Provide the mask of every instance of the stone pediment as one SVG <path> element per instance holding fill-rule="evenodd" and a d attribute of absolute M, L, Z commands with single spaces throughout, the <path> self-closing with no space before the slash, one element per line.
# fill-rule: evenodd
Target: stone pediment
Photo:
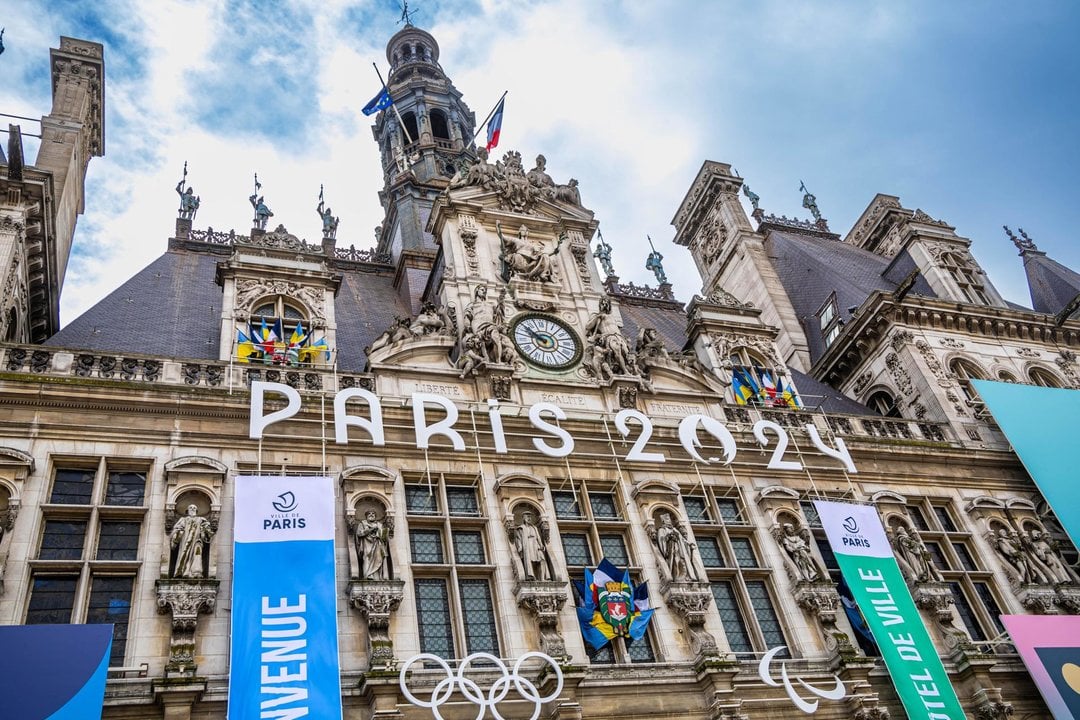
<path fill-rule="evenodd" d="M 593 222 L 594 215 L 591 210 L 558 201 L 543 199 L 536 202 L 529 212 L 519 212 L 508 210 L 501 206 L 500 198 L 496 192 L 478 187 L 470 187 L 450 191 L 439 197 L 434 206 L 426 228 L 428 232 L 438 237 L 442 223 L 460 212 L 466 212 L 482 217 L 486 216 L 500 219 L 505 225 L 527 223 L 550 224 L 554 226 L 564 223 L 587 226 Z"/>
<path fill-rule="evenodd" d="M 649 377 L 654 393 L 661 394 L 668 392 L 691 392 L 698 398 L 702 392 L 724 394 L 725 388 L 718 379 L 707 375 L 699 371 L 691 369 L 672 361 L 655 360 L 649 364 Z"/>
<path fill-rule="evenodd" d="M 369 362 L 371 366 L 402 365 L 411 369 L 422 368 L 448 370 L 454 368 L 449 358 L 449 352 L 457 343 L 452 337 L 445 335 L 434 335 L 425 337 L 406 339 L 379 347 L 370 351 Z"/>

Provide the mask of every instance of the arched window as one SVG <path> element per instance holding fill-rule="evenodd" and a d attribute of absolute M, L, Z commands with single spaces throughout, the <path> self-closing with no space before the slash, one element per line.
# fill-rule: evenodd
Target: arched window
<path fill-rule="evenodd" d="M 403 114 L 402 119 L 409 138 L 411 138 L 412 142 L 416 142 L 419 138 L 416 114 L 410 111 Z M 408 139 L 405 140 L 408 144 Z"/>
<path fill-rule="evenodd" d="M 964 395 L 967 400 L 977 400 L 977 395 L 971 383 L 972 380 L 981 379 L 985 379 L 985 375 L 981 369 L 973 363 L 969 361 L 961 359 L 954 359 L 949 365 L 950 370 L 957 380 Z"/>
<path fill-rule="evenodd" d="M 278 296 L 261 302 L 251 311 L 248 328 L 240 328 L 250 341 L 244 342 L 238 337 L 236 356 L 240 361 L 270 364 L 296 365 L 310 361 L 308 346 L 312 344 L 311 335 L 312 329 L 299 305 L 282 296 Z"/>
<path fill-rule="evenodd" d="M 772 407 L 801 407 L 801 402 L 794 392 L 794 388 L 784 382 L 784 378 L 767 362 L 758 354 L 744 347 L 735 349 L 728 358 L 732 373 L 732 388 L 736 403 L 742 405 L 752 405 Z"/>
<path fill-rule="evenodd" d="M 878 390 L 871 394 L 867 399 L 865 403 L 871 409 L 883 416 L 888 417 L 901 418 L 902 415 L 893 396 L 888 391 L 882 390 Z"/>
<path fill-rule="evenodd" d="M 998 380 L 1009 383 L 1016 383 L 1017 379 L 1015 375 L 1009 371 L 1003 370 L 999 370 L 998 375 Z"/>
<path fill-rule="evenodd" d="M 442 110 L 434 109 L 430 111 L 431 131 L 434 138 L 438 139 L 449 140 L 449 128 L 445 114 Z"/>
<path fill-rule="evenodd" d="M 1032 367 L 1028 373 L 1031 384 L 1044 387 L 1056 388 L 1060 388 L 1064 386 L 1062 382 L 1051 372 L 1039 367 Z"/>

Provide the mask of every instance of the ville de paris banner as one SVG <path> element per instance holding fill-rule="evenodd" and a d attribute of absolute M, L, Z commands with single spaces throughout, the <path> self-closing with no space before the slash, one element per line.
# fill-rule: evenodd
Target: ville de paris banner
<path fill-rule="evenodd" d="M 303 717 L 337 720 L 342 717 L 337 631 L 334 542 L 334 488 L 329 477 L 236 477 L 231 653 L 228 710 L 229 720 L 290 720 Z"/>
<path fill-rule="evenodd" d="M 948 676 L 900 571 L 878 514 L 873 506 L 821 501 L 814 502 L 841 571 L 873 635 L 908 717 L 914 720 L 964 720 L 965 716 Z"/>
<path fill-rule="evenodd" d="M 973 384 L 1074 545 L 1080 547 L 1080 505 L 1077 501 L 1080 476 L 1075 449 L 1080 418 L 1080 391 L 977 380 Z"/>

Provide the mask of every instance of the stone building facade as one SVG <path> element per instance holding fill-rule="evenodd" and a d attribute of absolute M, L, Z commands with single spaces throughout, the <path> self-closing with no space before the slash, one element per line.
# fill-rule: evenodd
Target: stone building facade
<path fill-rule="evenodd" d="M 844 239 L 831 231 L 808 193 L 813 221 L 771 217 L 728 164 L 706 161 L 674 217 L 676 243 L 687 246 L 703 277 L 701 292 L 684 305 L 671 287 L 622 284 L 593 242 L 598 224 L 573 180 L 553 180 L 541 155 L 532 167 L 514 150 L 489 159 L 470 143 L 476 120 L 439 65 L 434 37 L 409 24 L 388 42 L 389 83 L 406 121 L 382 111 L 372 128 L 383 152 L 385 218 L 374 250 L 338 247 L 336 221 L 317 245 L 278 228 L 219 232 L 197 230 L 183 212 L 161 257 L 62 330 L 55 313 L 89 158 L 102 153 L 103 58 L 100 44 L 64 38 L 52 56 L 55 109 L 43 121 L 43 151 L 31 166 L 13 140 L 0 166 L 0 255 L 6 279 L 0 370 L 0 623 L 115 622 L 105 718 L 224 718 L 227 692 L 235 476 L 253 474 L 329 475 L 336 480 L 340 655 L 345 718 L 427 717 L 402 694 L 396 669 L 420 651 L 458 659 L 479 651 L 510 659 L 539 650 L 561 662 L 565 686 L 537 711 L 544 717 L 796 718 L 803 714 L 757 671 L 765 652 L 786 645 L 790 672 L 815 686 L 843 680 L 845 699 L 820 702 L 818 717 L 870 719 L 904 716 L 880 660 L 849 618 L 812 501 L 825 498 L 875 504 L 897 547 L 920 549 L 903 570 L 969 717 L 1042 717 L 1046 713 L 1018 657 L 1002 636 L 999 613 L 1080 613 L 1075 552 L 968 383 L 976 377 L 1080 388 L 1078 321 L 1072 319 L 1080 277 L 1048 259 L 1026 236 L 1017 241 L 1031 280 L 1033 311 L 1003 301 L 951 225 L 879 194 Z M 581 638 L 571 583 L 605 557 L 649 585 L 656 614 L 644 639 L 594 651 Z M 300 392 L 301 411 L 251 439 L 252 383 L 282 383 Z M 239 338 L 265 323 L 325 340 L 326 354 Z M 176 309 L 186 326 L 183 339 L 145 308 L 150 302 Z M 361 423 L 337 423 L 342 413 L 369 419 L 379 405 L 384 442 Z M 1040 538 L 1061 563 L 1040 570 L 1029 560 Z M 477 707 L 458 696 L 440 710 L 447 717 L 475 717 Z M 534 704 L 512 694 L 499 707 L 502 714 L 533 712 Z M 426 699 L 439 677 L 415 671 L 412 691 Z M 550 673 L 533 677 L 542 693 L 554 687 Z M 738 193 L 753 199 L 748 217 Z"/>

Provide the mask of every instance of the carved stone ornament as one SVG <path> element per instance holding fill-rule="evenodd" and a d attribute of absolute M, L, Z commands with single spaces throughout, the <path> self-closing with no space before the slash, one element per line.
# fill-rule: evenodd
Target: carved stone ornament
<path fill-rule="evenodd" d="M 847 634 L 837 626 L 837 613 L 840 606 L 840 598 L 834 584 L 825 574 L 822 579 L 813 581 L 801 580 L 795 584 L 794 598 L 800 607 L 813 615 L 820 624 L 828 647 L 842 655 L 846 655 L 854 652 L 851 641 Z"/>
<path fill-rule="evenodd" d="M 1014 714 L 1014 710 L 1011 704 L 997 701 L 980 706 L 975 712 L 976 720 L 1005 720 Z"/>
<path fill-rule="evenodd" d="M 236 281 L 236 294 L 234 304 L 234 310 L 237 315 L 249 314 L 253 311 L 252 305 L 256 300 L 270 296 L 279 295 L 300 299 L 310 311 L 312 320 L 325 320 L 325 303 L 323 289 L 281 280 L 273 280 L 269 281 L 257 279 L 241 278 Z"/>
<path fill-rule="evenodd" d="M 465 257 L 469 275 L 476 275 L 479 270 L 479 259 L 476 250 L 476 241 L 480 232 L 473 216 L 463 214 L 459 216 L 458 226 L 460 238 L 465 249 Z"/>
<path fill-rule="evenodd" d="M 861 393 L 869 383 L 873 376 L 871 371 L 867 370 L 858 376 L 852 388 L 853 393 Z"/>
<path fill-rule="evenodd" d="M 370 668 L 392 668 L 396 662 L 393 650 L 393 644 L 389 634 L 390 616 L 398 609 L 404 596 L 404 581 L 353 580 L 349 582 L 347 590 L 350 604 L 361 613 L 366 621 L 368 631 Z"/>
<path fill-rule="evenodd" d="M 952 610 L 954 599 L 949 585 L 943 582 L 922 582 L 912 588 L 912 593 L 915 603 L 919 608 L 932 614 L 943 634 L 946 645 L 950 650 L 971 647 L 971 641 L 966 632 L 953 624 L 954 620 Z"/>
<path fill-rule="evenodd" d="M 291 233 L 280 223 L 273 231 L 254 235 L 250 238 L 237 237 L 237 244 L 315 254 L 323 254 L 323 249 L 321 245 L 310 244 Z"/>
<path fill-rule="evenodd" d="M 525 609 L 536 618 L 540 637 L 540 651 L 561 662 L 569 658 L 564 639 L 559 629 L 559 614 L 568 599 L 564 581 L 536 581 L 528 580 L 518 582 L 513 589 L 519 607 Z"/>
<path fill-rule="evenodd" d="M 890 720 L 890 713 L 886 708 L 876 705 L 873 706 L 860 708 L 854 715 L 855 720 Z"/>
<path fill-rule="evenodd" d="M 706 301 L 713 304 L 727 307 L 742 308 L 754 308 L 753 304 L 748 302 L 743 302 L 722 287 L 717 286 L 707 296 Z"/>
<path fill-rule="evenodd" d="M 902 365 L 898 355 L 895 353 L 889 353 L 885 358 L 886 366 L 893 377 L 900 392 L 905 395 L 909 395 L 915 390 L 910 376 Z"/>
<path fill-rule="evenodd" d="M 666 584 L 662 591 L 665 604 L 670 610 L 683 619 L 687 627 L 692 651 L 698 659 L 719 656 L 720 652 L 714 636 L 705 629 L 706 619 L 712 599 L 712 594 L 708 583 L 692 581 L 680 581 Z"/>
<path fill-rule="evenodd" d="M 900 330 L 895 333 L 890 340 L 890 344 L 893 350 L 899 352 L 903 346 L 911 342 L 915 338 L 912 332 L 905 330 Z"/>
<path fill-rule="evenodd" d="M 163 578 L 156 582 L 158 613 L 171 613 L 171 632 L 169 660 L 166 666 L 166 677 L 193 677 L 197 669 L 195 661 L 195 633 L 199 614 L 214 612 L 220 582 L 214 579 Z"/>

